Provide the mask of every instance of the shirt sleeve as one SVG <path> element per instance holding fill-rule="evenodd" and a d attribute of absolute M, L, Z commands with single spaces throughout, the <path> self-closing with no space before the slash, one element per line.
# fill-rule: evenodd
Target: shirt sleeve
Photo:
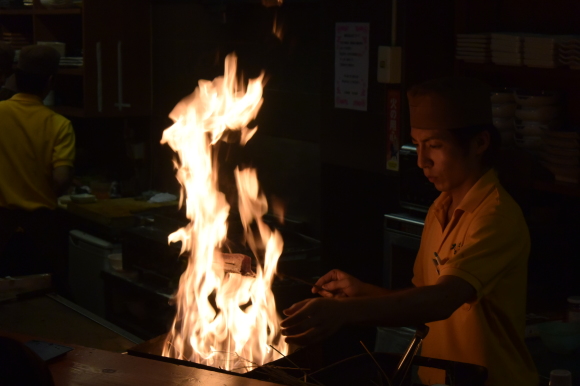
<path fill-rule="evenodd" d="M 451 256 L 449 261 L 441 267 L 441 275 L 452 275 L 460 277 L 470 283 L 475 289 L 477 293 L 477 300 L 490 293 L 498 281 L 508 274 L 511 268 L 518 264 L 519 260 L 526 257 L 529 252 L 529 233 L 526 225 L 509 216 L 500 215 L 496 214 L 487 214 L 476 219 L 471 223 L 460 251 L 455 255 Z"/>
<path fill-rule="evenodd" d="M 75 134 L 71 123 L 67 120 L 62 126 L 61 130 L 58 131 L 53 153 L 52 164 L 53 169 L 60 166 L 73 166 L 75 157 Z"/>

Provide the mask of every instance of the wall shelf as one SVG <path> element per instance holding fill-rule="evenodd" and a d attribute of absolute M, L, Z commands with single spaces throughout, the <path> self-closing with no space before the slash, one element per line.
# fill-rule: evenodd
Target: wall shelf
<path fill-rule="evenodd" d="M 64 8 L 62 9 L 34 9 L 34 14 L 39 15 L 79 15 L 83 12 L 81 8 Z"/>
<path fill-rule="evenodd" d="M 0 9 L 0 16 L 3 15 L 11 15 L 9 16 L 16 15 L 31 15 L 35 12 L 31 9 Z"/>
<path fill-rule="evenodd" d="M 0 9 L 0 15 L 61 15 L 74 14 L 79 15 L 83 12 L 81 8 L 58 8 L 54 9 L 32 8 L 26 8 L 24 9 Z"/>

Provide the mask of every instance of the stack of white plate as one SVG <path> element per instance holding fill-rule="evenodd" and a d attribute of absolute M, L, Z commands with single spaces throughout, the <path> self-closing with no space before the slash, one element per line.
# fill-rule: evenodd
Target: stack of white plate
<path fill-rule="evenodd" d="M 514 119 L 516 107 L 514 91 L 510 89 L 501 89 L 503 90 L 493 91 L 491 94 L 493 125 L 497 128 L 500 133 L 501 139 L 501 145 L 505 147 L 510 145 L 513 143 L 514 133 Z"/>
<path fill-rule="evenodd" d="M 490 63 L 490 38 L 489 34 L 457 34 L 456 39 L 456 59 L 467 62 L 478 63 Z"/>
<path fill-rule="evenodd" d="M 563 110 L 559 93 L 552 91 L 547 91 L 533 92 L 522 90 L 517 90 L 514 95 L 517 106 L 515 112 L 515 130 L 514 139 L 516 146 L 536 152 L 543 148 L 544 144 L 544 139 L 548 132 L 561 129 L 562 115 Z"/>
<path fill-rule="evenodd" d="M 73 0 L 40 0 L 40 3 L 44 6 L 48 8 L 67 8 L 73 6 Z"/>
<path fill-rule="evenodd" d="M 557 35 L 526 35 L 524 38 L 524 54 L 523 59 L 524 65 L 529 67 L 550 68 L 558 67 L 560 64 L 558 60 L 558 41 L 561 37 Z"/>
<path fill-rule="evenodd" d="M 83 66 L 83 58 L 82 56 L 80 57 L 61 57 L 60 60 L 59 65 L 63 67 L 79 67 Z"/>
<path fill-rule="evenodd" d="M 523 37 L 521 34 L 507 33 L 491 33 L 491 59 L 493 63 L 500 65 L 522 66 L 523 62 Z"/>
<path fill-rule="evenodd" d="M 563 65 L 569 66 L 572 69 L 580 69 L 580 37 L 576 36 L 568 36 L 560 39 L 558 46 L 558 56 L 559 62 Z"/>

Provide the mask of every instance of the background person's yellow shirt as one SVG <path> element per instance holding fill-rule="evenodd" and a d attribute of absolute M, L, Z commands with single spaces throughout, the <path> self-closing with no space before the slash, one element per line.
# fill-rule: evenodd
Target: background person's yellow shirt
<path fill-rule="evenodd" d="M 0 185 L 0 208 L 32 210 L 45 207 L 53 210 L 57 205 L 57 198 L 52 187 L 52 172 L 55 167 L 62 166 L 73 166 L 75 155 L 75 135 L 70 121 L 43 105 L 39 97 L 33 95 L 21 93 L 14 95 L 11 99 L 0 102 L 0 177 L 3 181 Z"/>

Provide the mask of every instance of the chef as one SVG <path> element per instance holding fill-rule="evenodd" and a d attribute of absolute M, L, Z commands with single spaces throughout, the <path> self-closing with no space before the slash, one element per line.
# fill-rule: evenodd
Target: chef
<path fill-rule="evenodd" d="M 538 375 L 524 340 L 527 270 L 530 242 L 529 232 L 521 209 L 500 183 L 493 165 L 500 135 L 491 124 L 490 89 L 478 80 L 464 77 L 447 77 L 429 81 L 411 88 L 408 93 L 412 142 L 417 146 L 418 164 L 427 178 L 441 193 L 429 209 L 414 267 L 413 287 L 405 290 L 392 291 L 363 282 L 340 270 L 332 270 L 315 283 L 326 290 L 311 289 L 323 297 L 303 300 L 284 311 L 287 317 L 281 324 L 287 342 L 303 345 L 328 337 L 342 327 L 351 324 L 371 323 L 387 326 L 408 326 L 426 323 L 431 330 L 423 342 L 422 356 L 485 366 L 488 371 L 487 385 L 538 385 Z M 423 384 L 445 383 L 442 369 L 420 368 L 419 375 Z"/>

